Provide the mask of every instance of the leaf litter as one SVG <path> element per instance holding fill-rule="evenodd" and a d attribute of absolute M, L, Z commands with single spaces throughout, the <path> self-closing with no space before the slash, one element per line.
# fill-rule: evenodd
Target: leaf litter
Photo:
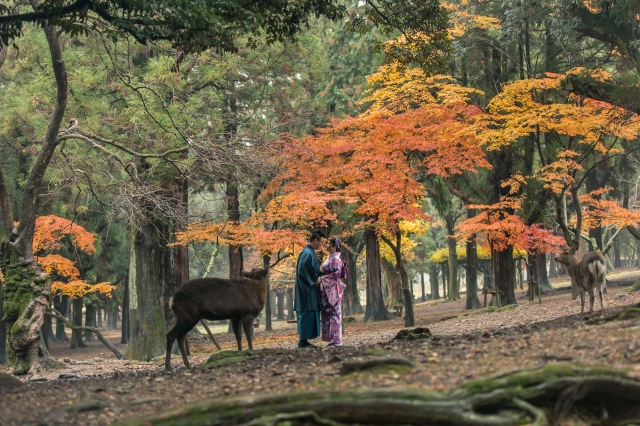
<path fill-rule="evenodd" d="M 577 361 L 590 364 L 601 363 L 629 369 L 632 376 L 640 377 L 640 318 L 634 317 L 597 324 L 587 319 L 599 317 L 600 313 L 580 315 L 580 300 L 572 300 L 568 288 L 544 295 L 542 305 L 527 303 L 525 292 L 518 292 L 518 308 L 471 315 L 464 308 L 464 301 L 419 303 L 415 305 L 416 327 L 428 327 L 432 334 L 429 338 L 410 341 L 390 341 L 403 327 L 403 319 L 371 323 L 356 322 L 345 325 L 345 348 L 295 349 L 297 338 L 294 327 L 256 334 L 256 350 L 249 356 L 238 357 L 222 355 L 216 358 L 231 360 L 224 363 L 210 363 L 211 369 L 203 366 L 216 349 L 206 338 L 190 339 L 193 355 L 190 359 L 197 367 L 187 371 L 178 357 L 174 357 L 175 373 L 167 373 L 163 367 L 163 356 L 147 362 L 116 360 L 102 347 L 94 345 L 90 357 L 72 359 L 71 351 L 60 351 L 59 368 L 49 371 L 38 378 L 47 380 L 27 383 L 19 389 L 13 389 L 0 398 L 0 425 L 58 424 L 106 425 L 116 421 L 152 413 L 174 406 L 227 396 L 276 394 L 303 390 L 326 389 L 336 390 L 374 388 L 447 390 L 471 380 L 561 361 Z M 340 376 L 344 362 L 361 362 L 385 357 L 405 359 L 413 367 L 396 368 L 392 365 Z M 640 292 L 628 293 L 611 281 L 609 293 L 605 295 L 606 315 L 640 302 Z M 233 335 L 217 334 L 217 338 L 225 350 L 236 351 Z"/>

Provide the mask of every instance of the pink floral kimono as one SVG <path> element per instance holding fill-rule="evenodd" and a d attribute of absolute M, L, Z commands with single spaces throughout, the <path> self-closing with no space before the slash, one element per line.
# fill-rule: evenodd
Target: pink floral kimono
<path fill-rule="evenodd" d="M 322 340 L 330 343 L 334 346 L 342 346 L 342 314 L 341 305 L 343 293 L 345 286 L 340 279 L 341 271 L 343 263 L 339 251 L 329 256 L 320 267 L 322 284 Z"/>

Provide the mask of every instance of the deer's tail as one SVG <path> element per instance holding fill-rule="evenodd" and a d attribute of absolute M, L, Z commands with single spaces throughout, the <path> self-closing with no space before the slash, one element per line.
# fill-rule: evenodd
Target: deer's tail
<path fill-rule="evenodd" d="M 598 259 L 596 259 L 588 264 L 588 269 L 592 276 L 597 280 L 602 278 L 603 280 L 606 273 L 606 265 L 602 260 Z"/>

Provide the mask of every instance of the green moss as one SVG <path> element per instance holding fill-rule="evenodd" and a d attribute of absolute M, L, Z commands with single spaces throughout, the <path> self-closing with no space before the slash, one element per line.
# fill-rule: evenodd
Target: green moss
<path fill-rule="evenodd" d="M 460 389 L 470 393 L 483 393 L 490 392 L 496 389 L 513 388 L 519 389 L 520 388 L 532 387 L 544 382 L 549 382 L 560 378 L 571 377 L 596 376 L 625 376 L 625 371 L 602 364 L 590 365 L 585 365 L 578 363 L 553 363 L 540 368 L 532 369 L 527 369 L 504 376 L 499 376 L 485 379 L 481 379 L 470 382 L 461 386 Z"/>
<path fill-rule="evenodd" d="M 511 304 L 502 307 L 497 310 L 501 312 L 506 311 L 508 311 L 516 309 L 520 308 L 519 307 L 519 305 L 515 304 Z"/>
<path fill-rule="evenodd" d="M 640 316 L 640 307 L 632 307 L 634 308 L 630 308 L 626 309 L 618 314 L 618 319 L 622 320 L 627 319 L 635 318 Z"/>
<path fill-rule="evenodd" d="M 339 380 L 342 382 L 347 382 L 353 380 L 357 381 L 367 377 L 380 375 L 384 374 L 388 374 L 394 372 L 398 374 L 405 374 L 409 373 L 412 369 L 412 367 L 407 365 L 388 364 L 386 365 L 382 365 L 355 372 L 352 372 L 343 376 Z"/>
<path fill-rule="evenodd" d="M 379 356 L 377 357 L 387 356 L 391 354 L 392 352 L 386 349 L 382 348 L 370 348 L 365 351 L 365 355 L 370 356 Z"/>
<path fill-rule="evenodd" d="M 8 262 L 4 270 L 5 277 L 3 297 L 4 319 L 7 324 L 7 341 L 11 342 L 16 337 L 28 332 L 31 319 L 32 312 L 25 312 L 30 302 L 41 292 L 50 288 L 50 279 L 49 275 L 37 276 L 30 263 L 22 261 L 23 262 Z M 11 344 L 7 345 L 8 359 L 16 374 L 26 373 L 29 368 L 25 353 L 16 352 Z"/>
<path fill-rule="evenodd" d="M 417 327 L 413 329 L 404 329 L 400 330 L 392 340 L 410 341 L 430 338 L 432 335 L 429 329 L 425 327 Z"/>
<path fill-rule="evenodd" d="M 5 269 L 4 294 L 4 320 L 10 323 L 14 323 L 19 317 L 33 297 L 32 283 L 36 285 L 42 285 L 41 281 L 45 280 L 41 278 L 37 279 L 34 270 L 28 265 L 22 264 L 9 264 Z"/>
<path fill-rule="evenodd" d="M 490 306 L 476 310 L 468 315 L 472 316 L 477 315 L 478 315 L 490 312 L 494 312 L 498 310 L 495 306 L 490 305 Z"/>

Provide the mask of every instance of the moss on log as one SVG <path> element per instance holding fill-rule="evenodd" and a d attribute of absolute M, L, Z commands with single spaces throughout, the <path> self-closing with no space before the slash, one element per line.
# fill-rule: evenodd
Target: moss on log
<path fill-rule="evenodd" d="M 587 320 L 587 324 L 597 324 L 612 321 L 621 320 L 625 320 L 640 317 L 640 304 L 637 304 L 620 311 L 613 314 L 600 317 L 594 317 Z"/>
<path fill-rule="evenodd" d="M 400 330 L 392 340 L 410 341 L 422 339 L 426 339 L 431 338 L 432 334 L 428 328 L 424 327 L 418 327 L 411 329 L 409 328 Z"/>
<path fill-rule="evenodd" d="M 615 425 L 640 422 L 640 381 L 630 378 L 622 371 L 605 366 L 592 366 L 570 363 L 559 363 L 536 369 L 526 370 L 491 378 L 473 381 L 449 392 L 442 393 L 416 390 L 396 391 L 386 390 L 302 392 L 258 397 L 237 397 L 178 407 L 161 413 L 120 423 L 127 426 L 142 425 L 331 425 L 377 424 L 394 425 L 502 425 L 531 424 L 540 426 L 558 422 L 566 415 L 577 413 L 588 423 L 598 422 Z"/>

